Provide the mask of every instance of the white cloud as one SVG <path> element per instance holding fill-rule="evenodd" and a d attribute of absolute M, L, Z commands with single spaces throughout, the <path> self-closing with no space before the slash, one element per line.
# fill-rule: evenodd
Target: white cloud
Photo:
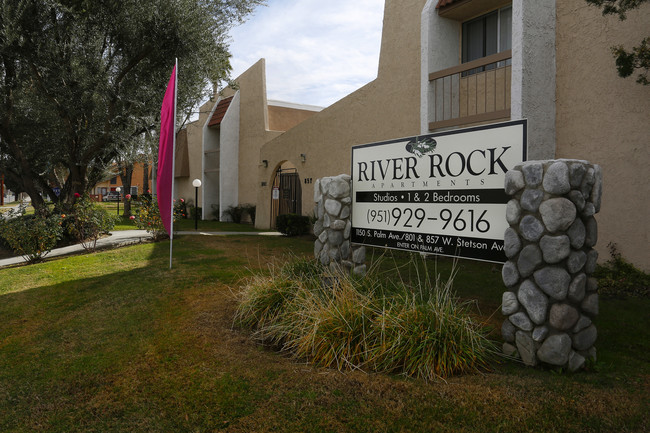
<path fill-rule="evenodd" d="M 230 47 L 232 54 L 233 78 L 238 76 L 261 58 L 266 58 L 267 78 L 267 92 L 269 99 L 273 99 L 314 105 L 327 106 L 376 78 L 378 66 L 384 0 L 268 0 L 268 7 L 259 7 L 245 24 L 232 29 Z"/>

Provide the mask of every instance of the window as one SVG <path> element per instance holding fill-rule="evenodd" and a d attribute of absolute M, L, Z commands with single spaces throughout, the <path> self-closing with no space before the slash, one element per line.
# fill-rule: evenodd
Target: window
<path fill-rule="evenodd" d="M 462 63 L 464 63 L 504 51 L 511 49 L 512 39 L 512 7 L 508 6 L 473 19 L 462 24 Z M 483 71 L 487 69 L 494 69 L 497 65 L 494 64 L 474 69 L 463 74 L 464 76 Z M 498 65 L 511 64 L 509 60 Z"/>
<path fill-rule="evenodd" d="M 110 180 L 110 184 L 113 185 L 117 184 L 117 177 L 112 177 Z"/>

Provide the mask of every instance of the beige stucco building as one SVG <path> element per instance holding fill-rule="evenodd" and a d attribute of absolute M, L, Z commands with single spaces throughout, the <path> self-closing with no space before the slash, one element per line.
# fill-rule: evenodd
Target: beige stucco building
<path fill-rule="evenodd" d="M 224 213 L 229 207 L 247 204 L 256 204 L 259 183 L 257 176 L 258 168 L 261 163 L 258 157 L 262 146 L 321 110 L 319 107 L 267 100 L 266 94 L 265 61 L 262 59 L 235 79 L 238 89 L 226 88 L 212 100 L 200 107 L 199 118 L 182 129 L 177 137 L 175 173 L 175 197 L 182 197 L 193 202 L 196 190 L 191 184 L 194 179 L 202 180 L 198 202 L 204 219 L 228 220 Z"/>
<path fill-rule="evenodd" d="M 498 0 L 386 0 L 377 79 L 318 113 L 273 128 L 272 104 L 266 102 L 262 62 L 240 77 L 239 106 L 240 116 L 250 116 L 251 129 L 239 126 L 238 174 L 237 193 L 239 203 L 256 203 L 258 228 L 272 227 L 277 213 L 292 209 L 307 216 L 313 212 L 313 183 L 317 178 L 350 172 L 351 146 L 480 124 L 528 118 L 528 159 L 578 158 L 602 165 L 604 176 L 603 206 L 597 217 L 599 225 L 598 249 L 602 260 L 608 259 L 607 244 L 615 242 L 623 256 L 645 270 L 650 270 L 649 238 L 650 192 L 650 153 L 647 148 L 650 135 L 650 88 L 617 76 L 610 47 L 614 45 L 637 46 L 650 29 L 650 4 L 629 12 L 626 22 L 612 16 L 606 17 L 583 0 L 502 1 Z M 190 166 L 203 161 L 203 177 L 207 176 L 208 158 L 191 156 Z M 220 198 L 235 191 L 224 192 L 223 172 Z"/>

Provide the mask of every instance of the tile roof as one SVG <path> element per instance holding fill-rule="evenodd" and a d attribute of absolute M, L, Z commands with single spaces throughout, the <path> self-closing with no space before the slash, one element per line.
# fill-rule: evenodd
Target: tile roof
<path fill-rule="evenodd" d="M 456 3 L 460 3 L 464 1 L 462 0 L 438 0 L 438 4 L 436 5 L 436 9 L 440 9 L 450 5 L 451 4 Z"/>
<path fill-rule="evenodd" d="M 438 2 L 436 6 L 436 9 L 438 9 L 449 5 L 453 3 L 459 1 L 457 0 L 438 0 Z"/>
<path fill-rule="evenodd" d="M 228 109 L 231 102 L 232 102 L 233 96 L 220 100 L 208 124 L 209 127 L 214 126 L 218 126 L 222 121 Z"/>

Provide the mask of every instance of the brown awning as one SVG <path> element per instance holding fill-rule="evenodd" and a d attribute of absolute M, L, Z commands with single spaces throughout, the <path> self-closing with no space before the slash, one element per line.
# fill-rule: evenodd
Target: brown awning
<path fill-rule="evenodd" d="M 209 127 L 215 126 L 219 126 L 223 119 L 233 98 L 232 96 L 227 98 L 220 100 L 208 124 Z"/>
<path fill-rule="evenodd" d="M 461 0 L 438 0 L 438 2 L 436 6 L 436 9 L 439 9 L 449 5 L 455 2 L 459 2 Z"/>

